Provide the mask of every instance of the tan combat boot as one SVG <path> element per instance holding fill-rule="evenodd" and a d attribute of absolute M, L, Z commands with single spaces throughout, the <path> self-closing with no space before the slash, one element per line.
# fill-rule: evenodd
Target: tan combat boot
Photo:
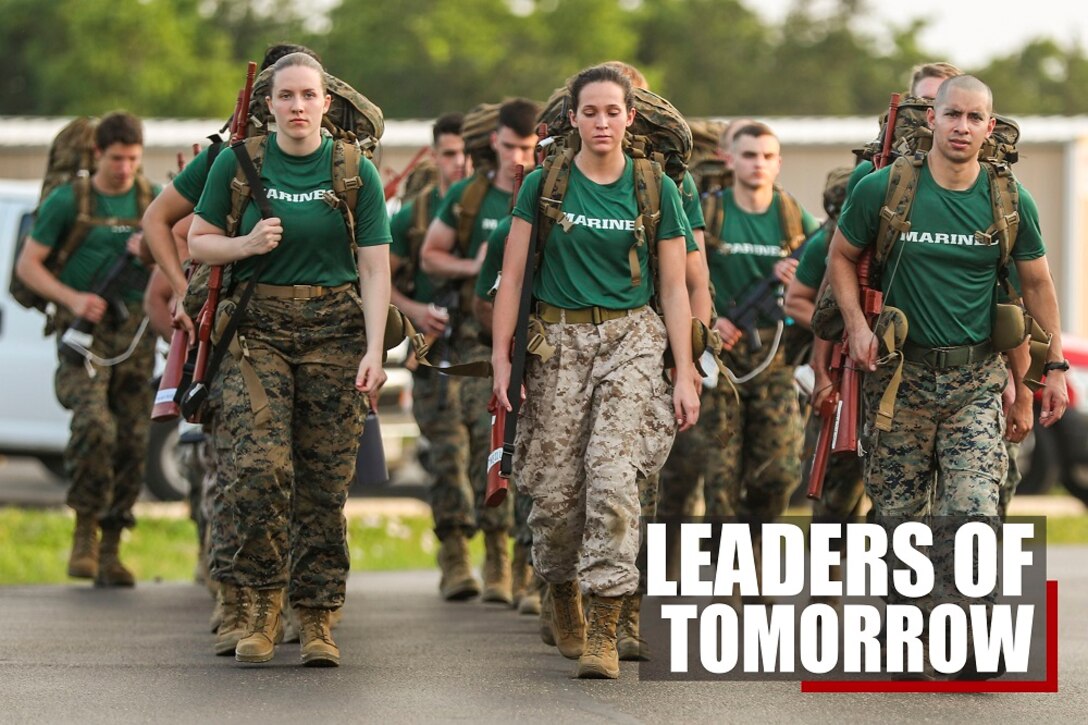
<path fill-rule="evenodd" d="M 617 649 L 617 626 L 624 599 L 623 597 L 608 597 L 594 596 L 591 601 L 588 630 L 584 650 L 579 659 L 577 674 L 577 678 L 606 679 L 617 679 L 619 675 L 619 659 Z"/>
<path fill-rule="evenodd" d="M 539 631 L 543 643 L 549 646 L 556 646 L 556 642 L 552 625 L 552 599 L 550 591 L 550 586 L 545 582 L 543 585 L 541 599 L 541 607 L 539 615 Z"/>
<path fill-rule="evenodd" d="M 535 571 L 530 567 L 531 574 L 529 583 L 518 605 L 518 613 L 525 615 L 539 615 L 542 610 L 542 593 L 546 587 L 543 581 Z"/>
<path fill-rule="evenodd" d="M 236 661 L 250 663 L 263 663 L 271 660 L 274 655 L 276 642 L 282 637 L 281 608 L 283 599 L 281 588 L 258 590 L 247 590 L 246 596 L 250 603 L 246 629 L 236 647 L 235 654 Z"/>
<path fill-rule="evenodd" d="M 461 530 L 453 530 L 442 541 L 438 556 L 438 563 L 441 569 L 440 592 L 443 598 L 448 601 L 468 599 L 479 594 L 480 586 L 473 573 L 466 538 Z"/>
<path fill-rule="evenodd" d="M 578 659 L 582 654 L 586 639 L 586 629 L 581 600 L 581 595 L 578 582 L 573 581 L 550 585 L 552 601 L 552 614 L 551 623 L 556 645 L 562 655 L 570 659 Z"/>
<path fill-rule="evenodd" d="M 95 586 L 107 587 L 112 586 L 118 586 L 131 587 L 135 585 L 135 577 L 122 563 L 119 558 L 119 550 L 122 528 L 118 527 L 102 528 L 102 536 L 100 545 L 98 571 L 95 580 Z"/>
<path fill-rule="evenodd" d="M 244 637 L 247 627 L 249 604 L 246 593 L 250 591 L 230 583 L 223 582 L 220 587 L 217 602 L 222 613 L 222 620 L 216 632 L 214 651 L 217 656 L 224 656 L 234 653 L 238 642 Z"/>
<path fill-rule="evenodd" d="M 617 631 L 617 647 L 619 659 L 625 661 L 648 661 L 650 657 L 648 645 L 640 636 L 640 618 L 641 594 L 631 594 L 622 598 L 622 606 Z"/>
<path fill-rule="evenodd" d="M 77 514 L 72 547 L 68 564 L 67 573 L 69 577 L 94 579 L 97 575 L 99 558 L 98 523 L 94 515 L 82 514 Z"/>
<path fill-rule="evenodd" d="M 496 602 L 510 605 L 513 600 L 511 565 L 507 533 L 503 531 L 485 532 L 485 561 L 483 569 L 484 589 L 481 599 L 486 602 Z"/>
<path fill-rule="evenodd" d="M 514 608 L 519 608 L 523 597 L 529 592 L 530 581 L 533 573 L 529 560 L 529 547 L 515 541 L 513 558 L 511 568 L 511 587 L 513 595 L 512 604 Z"/>
<path fill-rule="evenodd" d="M 296 608 L 299 623 L 301 660 L 304 666 L 313 667 L 338 667 L 340 659 L 340 652 L 331 635 L 330 616 L 330 610 L 303 608 Z"/>

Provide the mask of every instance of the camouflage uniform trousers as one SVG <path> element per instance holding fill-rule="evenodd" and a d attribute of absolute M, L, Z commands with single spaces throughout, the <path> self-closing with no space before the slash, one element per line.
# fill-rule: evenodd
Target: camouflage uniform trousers
<path fill-rule="evenodd" d="M 499 531 L 509 533 L 514 528 L 514 500 L 516 496 L 512 489 L 502 503 L 495 507 L 489 507 L 484 504 L 487 476 L 487 458 L 491 451 L 491 413 L 486 409 L 493 393 L 491 378 L 463 377 L 459 385 L 460 421 L 468 437 L 468 463 L 467 474 L 474 496 L 477 529 L 487 532 Z M 490 360 L 491 349 L 479 341 L 480 324 L 473 318 L 467 318 L 459 323 L 454 339 L 454 351 L 458 362 L 464 363 L 479 360 Z"/>
<path fill-rule="evenodd" d="M 956 600 L 953 578 L 953 542 L 956 528 L 967 519 L 997 522 L 999 489 L 1008 472 L 1001 396 L 1008 374 L 1000 356 L 994 355 L 985 360 L 936 372 L 919 363 L 905 362 L 896 400 L 892 431 L 877 431 L 870 422 L 892 372 L 885 366 L 863 380 L 865 472 L 865 488 L 878 513 L 877 520 L 887 527 L 906 520 L 926 519 L 933 529 L 934 543 L 930 553 L 937 579 L 933 594 L 915 602 L 928 611 L 940 601 Z M 890 592 L 889 603 L 900 598 L 895 592 Z"/>
<path fill-rule="evenodd" d="M 231 356 L 227 355 L 223 359 L 218 376 L 211 386 L 204 426 L 207 455 L 203 482 L 205 518 L 207 522 L 209 543 L 208 552 L 210 576 L 214 581 L 237 584 L 232 571 L 234 554 L 239 550 L 239 539 L 227 492 L 235 478 L 231 470 L 232 448 L 229 427 L 222 419 L 222 382 L 236 364 Z"/>
<path fill-rule="evenodd" d="M 1002 481 L 999 491 L 999 516 L 1004 521 L 1007 517 L 1008 508 L 1022 478 L 1022 474 L 1019 468 L 1018 459 L 1021 444 L 1005 440 L 1005 445 L 1008 462 L 1008 468 L 1007 475 Z"/>
<path fill-rule="evenodd" d="M 413 372 L 413 412 L 421 433 L 430 443 L 423 464 L 433 479 L 429 489 L 436 536 L 442 541 L 453 529 L 461 529 L 471 536 L 475 530 L 474 493 L 467 476 L 469 434 L 461 423 L 460 404 L 460 379 L 442 375 L 424 365 Z"/>
<path fill-rule="evenodd" d="M 532 562 L 543 579 L 554 584 L 580 578 L 584 591 L 603 596 L 622 596 L 637 590 L 640 510 L 637 477 L 653 475 L 664 463 L 676 432 L 671 386 L 662 375 L 666 330 L 657 314 L 642 307 L 625 317 L 598 325 L 557 323 L 545 325 L 545 335 L 556 351 L 546 363 L 530 356 L 526 378 L 527 398 L 518 427 L 515 461 L 521 491 L 533 500 L 528 522 L 533 534 Z"/>
<path fill-rule="evenodd" d="M 72 414 L 69 439 L 64 454 L 65 473 L 71 481 L 66 503 L 78 513 L 97 516 L 104 528 L 132 527 L 135 521 L 131 511 L 143 485 L 148 446 L 148 436 L 154 393 L 149 383 L 154 363 L 154 336 L 145 332 L 128 359 L 114 366 L 93 366 L 94 376 L 89 375 L 83 361 L 73 362 L 62 355 L 54 378 L 57 401 Z M 121 354 L 129 347 L 144 317 L 140 302 L 127 303 L 129 314 L 127 322 L 116 322 L 111 312 L 94 329 L 92 350 L 101 357 L 110 358 Z M 71 316 L 61 315 L 58 319 L 58 330 L 64 330 L 71 321 Z"/>
<path fill-rule="evenodd" d="M 733 490 L 724 498 L 735 501 L 735 514 L 746 522 L 764 522 L 772 520 L 784 512 L 791 494 L 800 485 L 803 424 L 793 376 L 794 368 L 786 363 L 784 347 L 780 347 L 770 365 L 751 381 L 736 385 L 736 395 L 725 385 L 727 392 L 723 397 L 722 421 L 717 432 L 724 436 L 719 454 L 723 469 L 723 479 Z M 743 339 L 734 349 L 723 356 L 727 367 L 740 377 L 759 366 L 768 353 L 772 335 L 761 330 L 761 336 L 765 341 L 762 350 L 750 351 Z"/>
<path fill-rule="evenodd" d="M 349 560 L 343 509 L 355 472 L 355 462 L 366 409 L 365 398 L 354 389 L 354 379 L 366 344 L 362 303 L 354 289 L 310 299 L 253 298 L 240 329 L 238 340 L 244 359 L 249 361 L 268 400 L 269 419 L 258 423 L 241 365 L 231 366 L 222 377 L 222 424 L 233 445 L 228 460 L 234 475 L 223 492 L 234 517 L 239 546 L 233 558 L 232 574 L 240 586 L 262 589 L 287 587 L 291 606 L 333 610 L 343 605 Z"/>

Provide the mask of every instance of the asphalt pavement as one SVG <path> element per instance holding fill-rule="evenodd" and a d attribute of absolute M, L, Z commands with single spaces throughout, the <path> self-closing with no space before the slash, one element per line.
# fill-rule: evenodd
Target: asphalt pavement
<path fill-rule="evenodd" d="M 301 668 L 297 645 L 280 645 L 274 660 L 265 666 L 241 666 L 228 657 L 214 657 L 207 625 L 210 595 L 198 585 L 142 583 L 133 590 L 96 590 L 89 585 L 0 587 L 0 721 L 21 723 L 208 722 L 556 722 L 741 722 L 745 723 L 942 722 L 1029 723 L 1082 722 L 1088 707 L 1088 635 L 1083 618 L 1088 609 L 1088 547 L 1053 547 L 1049 553 L 1049 577 L 1060 580 L 1059 694 L 802 694 L 797 682 L 640 682 L 637 665 L 624 663 L 620 681 L 580 681 L 572 678 L 574 664 L 540 642 L 534 617 L 521 616 L 499 604 L 445 603 L 438 597 L 436 571 L 353 574 L 343 620 L 335 634 L 344 655 L 339 669 Z"/>

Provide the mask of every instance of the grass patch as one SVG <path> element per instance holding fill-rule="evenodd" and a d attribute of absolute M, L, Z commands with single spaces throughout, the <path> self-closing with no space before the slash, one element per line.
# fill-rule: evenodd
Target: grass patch
<path fill-rule="evenodd" d="M 0 585 L 65 583 L 71 581 L 65 574 L 74 521 L 73 514 L 63 511 L 0 507 Z M 426 569 L 434 568 L 438 542 L 431 529 L 431 519 L 424 517 L 397 517 L 366 515 L 349 519 L 349 545 L 352 571 L 376 571 Z M 143 518 L 136 529 L 125 532 L 122 547 L 122 558 L 141 581 L 189 581 L 193 579 L 197 556 L 195 528 L 191 520 L 175 518 Z M 1048 544 L 1088 544 L 1088 516 L 1073 517 L 1050 517 L 1047 522 Z M 478 566 L 483 560 L 483 537 L 478 535 L 469 544 L 474 559 Z"/>
<path fill-rule="evenodd" d="M 0 585 L 31 584 L 52 584 L 71 582 L 66 573 L 74 521 L 71 512 L 0 507 Z M 426 569 L 434 567 L 438 542 L 432 531 L 430 519 L 422 517 L 363 516 L 349 519 L 349 545 L 352 571 Z M 141 518 L 136 529 L 125 531 L 121 551 L 122 559 L 140 581 L 192 581 L 197 558 L 197 544 L 194 524 L 187 519 L 167 518 Z M 482 536 L 477 536 L 469 544 L 475 561 L 481 564 L 483 557 Z"/>

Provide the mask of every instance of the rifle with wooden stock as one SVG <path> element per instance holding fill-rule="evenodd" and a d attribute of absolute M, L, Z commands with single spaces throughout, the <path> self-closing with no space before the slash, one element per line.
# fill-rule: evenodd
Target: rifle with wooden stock
<path fill-rule="evenodd" d="M 209 363 L 212 351 L 211 337 L 214 326 L 214 320 L 222 287 L 223 265 L 212 265 L 209 270 L 208 289 L 208 296 L 198 316 L 197 329 L 198 348 L 191 385 L 181 401 L 181 410 L 188 421 L 198 422 L 200 411 L 208 395 L 209 375 Z M 239 95 L 230 128 L 231 144 L 243 142 L 245 138 L 248 111 L 257 70 L 257 64 L 249 61 L 245 84 Z"/>
<path fill-rule="evenodd" d="M 848 334 L 844 329 L 842 340 L 832 348 L 830 369 L 831 391 L 818 411 L 823 421 L 815 450 L 807 492 L 808 498 L 817 499 L 821 497 L 830 455 L 850 454 L 859 455 L 858 436 L 861 397 L 860 388 L 862 371 L 858 370 L 849 355 Z M 861 254 L 856 265 L 859 286 L 860 306 L 871 329 L 874 325 L 883 307 L 883 293 L 872 286 L 872 269 L 874 246 L 870 244 Z M 874 169 L 884 168 L 891 160 L 894 132 L 901 94 L 893 93 L 891 97 L 887 119 L 884 129 L 880 153 L 873 158 Z"/>

